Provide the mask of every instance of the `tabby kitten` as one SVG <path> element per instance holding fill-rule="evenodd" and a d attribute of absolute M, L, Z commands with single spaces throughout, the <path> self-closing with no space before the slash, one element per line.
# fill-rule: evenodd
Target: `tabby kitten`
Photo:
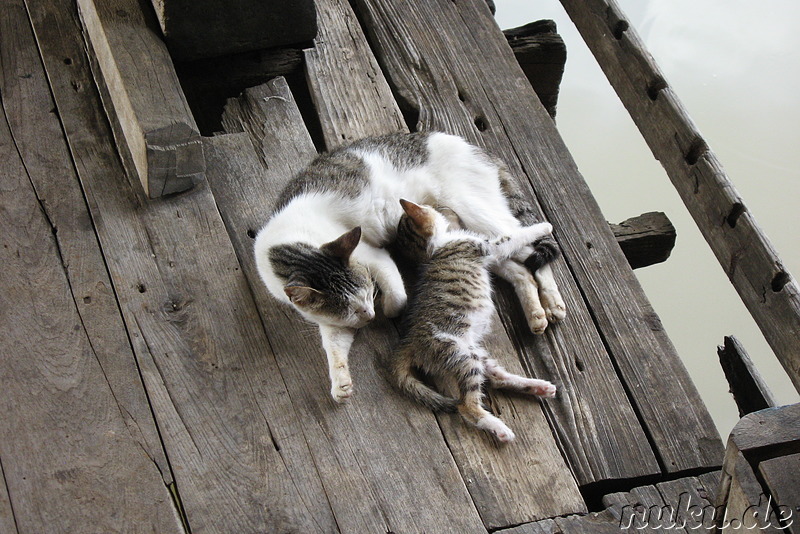
<path fill-rule="evenodd" d="M 493 310 L 492 293 L 489 266 L 513 257 L 520 249 L 553 231 L 549 222 L 514 229 L 506 236 L 488 239 L 465 230 L 448 228 L 453 223 L 430 206 L 421 206 L 405 200 L 400 200 L 405 213 L 398 226 L 397 249 L 413 260 L 427 260 L 405 317 L 405 332 L 391 361 L 390 370 L 396 385 L 400 390 L 431 409 L 439 411 L 458 411 L 466 421 L 492 434 L 501 442 L 513 441 L 514 433 L 502 421 L 482 407 L 482 386 L 486 380 L 494 387 L 546 397 L 554 397 L 557 388 L 549 382 L 511 374 L 490 357 L 481 344 L 485 332 L 489 329 Z M 459 399 L 444 396 L 415 376 L 416 369 L 438 382 L 456 382 Z"/>

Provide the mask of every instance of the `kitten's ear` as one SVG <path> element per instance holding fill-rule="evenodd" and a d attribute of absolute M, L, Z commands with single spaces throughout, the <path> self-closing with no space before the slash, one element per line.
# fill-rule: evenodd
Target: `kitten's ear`
<path fill-rule="evenodd" d="M 406 213 L 418 229 L 427 229 L 431 226 L 432 218 L 426 209 L 419 205 L 404 199 L 400 199 L 400 203 Z"/>
<path fill-rule="evenodd" d="M 316 296 L 316 291 L 309 287 L 291 283 L 284 287 L 284 291 L 292 303 L 300 307 L 308 307 L 314 300 Z"/>
<path fill-rule="evenodd" d="M 361 233 L 361 227 L 357 226 L 339 237 L 334 241 L 324 244 L 320 247 L 322 250 L 339 258 L 346 264 L 349 262 L 350 256 L 360 241 Z"/>

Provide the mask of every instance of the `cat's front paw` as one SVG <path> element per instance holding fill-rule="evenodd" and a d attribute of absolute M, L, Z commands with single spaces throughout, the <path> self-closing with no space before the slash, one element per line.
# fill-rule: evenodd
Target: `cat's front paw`
<path fill-rule="evenodd" d="M 545 398 L 553 398 L 556 396 L 557 388 L 554 384 L 544 380 L 533 379 L 529 385 L 525 387 L 526 392 L 538 396 Z"/>
<path fill-rule="evenodd" d="M 498 441 L 505 443 L 513 441 L 516 437 L 513 431 L 500 419 L 492 415 L 488 414 L 480 418 L 476 424 L 477 427 L 492 434 Z"/>
<path fill-rule="evenodd" d="M 543 291 L 540 291 L 540 297 L 543 308 L 544 308 L 547 320 L 551 323 L 557 323 L 563 321 L 566 316 L 566 306 L 558 290 L 547 290 Z"/>
<path fill-rule="evenodd" d="M 331 393 L 332 398 L 338 403 L 345 403 L 353 394 L 353 385 L 349 373 L 348 374 L 337 377 L 332 384 Z"/>
<path fill-rule="evenodd" d="M 398 317 L 405 307 L 407 303 L 407 296 L 405 292 L 394 291 L 394 292 L 383 294 L 383 309 L 384 315 L 388 318 L 393 318 Z"/>
<path fill-rule="evenodd" d="M 543 334 L 548 325 L 548 318 L 544 309 L 537 303 L 528 302 L 524 310 L 527 322 L 531 332 L 537 335 Z"/>

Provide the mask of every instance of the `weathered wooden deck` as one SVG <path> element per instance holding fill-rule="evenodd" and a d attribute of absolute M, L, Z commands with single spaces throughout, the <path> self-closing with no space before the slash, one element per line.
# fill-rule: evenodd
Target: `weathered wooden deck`
<path fill-rule="evenodd" d="M 354 0 L 361 24 L 347 1 L 317 0 L 320 34 L 303 58 L 317 119 L 308 127 L 289 85 L 279 77 L 229 102 L 222 121 L 226 133 L 203 139 L 207 179 L 188 192 L 149 201 L 126 175 L 93 75 L 74 0 L 4 0 L 0 12 L 0 219 L 3 226 L 0 359 L 0 532 L 170 532 L 427 533 L 592 531 L 594 522 L 613 523 L 612 504 L 670 503 L 684 491 L 713 502 L 723 457 L 722 442 L 696 391 L 552 122 L 525 78 L 482 0 L 410 2 Z M 455 132 L 503 157 L 538 211 L 554 224 L 563 255 L 554 268 L 570 312 L 566 321 L 537 338 L 529 333 L 511 291 L 501 285 L 498 292 L 499 319 L 488 346 L 506 367 L 558 383 L 559 398 L 542 402 L 500 393 L 489 401 L 517 433 L 516 443 L 502 447 L 452 416 L 435 416 L 395 393 L 381 375 L 380 360 L 396 340 L 394 325 L 381 319 L 359 333 L 350 358 L 357 394 L 345 407 L 329 398 L 324 357 L 315 330 L 269 298 L 255 271 L 250 245 L 283 184 L 317 153 L 308 128 L 321 130 L 326 149 L 361 137 L 411 128 Z"/>

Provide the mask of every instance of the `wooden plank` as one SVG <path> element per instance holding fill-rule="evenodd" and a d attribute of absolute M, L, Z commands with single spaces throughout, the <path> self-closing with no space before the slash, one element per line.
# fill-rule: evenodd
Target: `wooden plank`
<path fill-rule="evenodd" d="M 157 34 L 157 27 L 152 13 L 143 11 L 140 3 L 135 0 L 119 0 L 98 2 L 94 0 L 77 0 L 88 43 L 97 59 L 99 68 L 95 73 L 98 84 L 107 86 L 106 110 L 114 125 L 115 136 L 130 175 L 138 177 L 147 196 L 151 198 L 187 190 L 202 179 L 205 169 L 202 146 L 197 127 L 182 92 L 167 49 Z"/>
<path fill-rule="evenodd" d="M 724 372 L 732 394 L 739 410 L 740 418 L 755 411 L 777 406 L 777 402 L 744 348 L 737 338 L 727 335 L 724 339 L 724 345 L 718 346 L 717 351 L 721 366 Z"/>
<path fill-rule="evenodd" d="M 555 119 L 560 84 L 563 75 L 567 54 L 566 47 L 560 35 L 558 35 L 555 22 L 551 20 L 540 20 L 516 28 L 504 30 L 503 32 L 519 64 L 543 105 L 551 117 Z"/>
<path fill-rule="evenodd" d="M 580 377 L 600 369 L 599 376 L 608 372 L 603 355 L 607 352 L 593 340 L 592 316 L 597 324 L 664 469 L 671 472 L 719 465 L 722 447 L 712 421 L 686 371 L 615 241 L 596 203 L 555 128 L 519 69 L 504 39 L 482 2 L 475 0 L 456 3 L 434 0 L 413 5 L 390 5 L 384 0 L 358 0 L 359 11 L 393 85 L 419 106 L 419 128 L 455 131 L 485 147 L 508 163 L 513 174 L 529 177 L 545 217 L 552 222 L 567 263 L 557 262 L 556 273 L 572 315 L 543 339 L 528 339 L 521 331 L 517 337 L 525 348 L 532 366 L 543 367 L 553 361 L 566 368 L 562 375 L 545 368 L 538 376 L 557 376 L 561 383 L 573 385 L 577 395 L 588 393 L 569 408 L 590 407 L 604 420 L 601 426 L 621 428 L 631 423 L 618 420 L 620 413 L 608 413 L 607 407 L 616 405 L 605 390 L 580 381 Z M 541 363 L 532 355 L 543 352 L 543 345 L 558 343 L 562 335 L 570 341 L 552 349 L 552 360 Z M 630 440 L 615 446 L 600 446 L 599 457 L 614 449 L 625 455 L 631 448 Z M 578 302 L 582 293 L 591 309 L 591 318 L 584 315 Z M 640 460 L 629 459 L 634 470 L 647 471 Z M 578 478 L 583 483 L 603 477 L 589 474 Z M 574 447 L 581 441 L 573 436 L 564 440 Z M 572 285 L 567 265 L 581 287 Z M 565 414 L 558 426 L 566 427 L 570 414 Z M 426 90 L 435 85 L 437 92 Z M 511 320 L 506 328 L 514 329 Z"/>
<path fill-rule="evenodd" d="M 719 464 L 722 448 L 712 422 L 686 372 L 617 245 L 596 204 L 550 120 L 516 64 L 503 37 L 480 1 L 451 3 L 435 0 L 415 4 L 413 10 L 406 4 L 390 5 L 382 0 L 358 0 L 359 13 L 394 87 L 419 106 L 419 128 L 456 132 L 485 147 L 508 163 L 513 174 L 531 178 L 547 219 L 554 223 L 556 236 L 568 262 L 555 262 L 555 272 L 571 314 L 565 322 L 538 339 L 515 327 L 515 318 L 509 314 L 505 327 L 512 331 L 536 376 L 552 377 L 566 391 L 561 404 L 552 402 L 554 430 L 560 433 L 564 449 L 580 483 L 628 476 L 653 470 L 639 439 L 618 440 L 621 436 L 642 435 L 629 411 L 604 345 L 609 347 L 629 393 L 666 470 L 673 471 Z M 593 316 L 602 327 L 602 340 L 596 332 Z M 503 303 L 504 321 L 513 304 Z M 597 435 L 610 427 L 617 429 L 606 436 Z M 586 297 L 593 311 L 589 314 L 581 294 Z M 568 266 L 582 285 L 576 287 Z"/>
<path fill-rule="evenodd" d="M 92 222 L 68 149 L 63 140 L 63 134 L 23 0 L 6 0 L 0 15 L 0 91 L 3 96 L 3 104 L 17 150 L 48 220 L 57 231 L 55 236 L 59 252 L 66 269 L 70 289 L 83 325 L 131 435 L 157 464 L 166 484 L 172 483 L 172 476 L 151 411 Z"/>
<path fill-rule="evenodd" d="M 0 383 L 0 411 L 0 454 L 6 494 L 14 499 L 13 521 L 20 532 L 80 532 L 90 525 L 99 531 L 114 531 L 121 523 L 156 532 L 184 532 L 158 467 L 130 433 L 79 316 L 53 234 L 54 230 L 36 197 L 3 112 L 0 118 L 0 225 L 4 228 L 0 256 L 3 267 L 0 271 L 0 323 L 4 328 L 0 341 Z"/>
<path fill-rule="evenodd" d="M 633 527 L 638 530 L 663 531 L 673 531 L 686 534 L 686 531 L 678 518 L 678 511 L 675 503 L 669 502 L 655 486 L 641 486 L 630 490 L 630 492 L 620 492 L 607 495 L 603 498 L 603 502 L 608 508 L 606 512 L 608 516 L 613 517 L 616 528 L 626 530 Z"/>
<path fill-rule="evenodd" d="M 320 29 L 314 47 L 305 51 L 307 80 L 323 131 L 323 136 L 328 149 L 365 137 L 407 130 L 387 82 L 371 50 L 347 0 L 326 0 L 315 2 Z"/>
<path fill-rule="evenodd" d="M 699 492 L 702 497 L 715 506 L 718 504 L 718 499 L 722 474 L 721 471 L 711 471 L 711 472 L 699 475 L 695 478 L 699 480 L 703 490 Z"/>
<path fill-rule="evenodd" d="M 650 147 L 655 157 L 660 161 L 721 265 L 796 387 L 800 392 L 800 286 L 786 269 L 774 248 L 760 228 L 723 170 L 722 166 L 689 117 L 685 109 L 647 51 L 642 41 L 614 0 L 561 0 L 564 6 Z"/>
<path fill-rule="evenodd" d="M 800 452 L 763 461 L 759 464 L 758 469 L 766 485 L 766 489 L 773 500 L 773 505 L 777 518 L 787 526 L 786 530 L 791 533 L 796 534 L 800 531 L 800 522 L 798 522 L 798 514 L 800 514 Z"/>
<path fill-rule="evenodd" d="M 523 524 L 512 528 L 495 531 L 498 534 L 558 534 L 560 531 L 556 522 L 551 518 L 536 522 Z"/>
<path fill-rule="evenodd" d="M 756 529 L 760 532 L 771 533 L 783 532 L 774 507 L 768 507 L 769 499 L 765 494 L 750 465 L 740 451 L 733 464 L 729 465 L 726 460 L 725 472 L 730 475 L 730 484 L 728 489 L 724 516 L 718 519 L 720 522 L 719 526 L 722 533 L 729 534 L 740 532 L 744 529 L 752 530 Z"/>
<path fill-rule="evenodd" d="M 153 408 L 174 472 L 176 484 L 191 529 L 205 532 L 268 531 L 334 532 L 338 530 L 302 432 L 297 432 L 298 419 L 263 331 L 249 289 L 207 186 L 203 186 L 188 194 L 149 204 L 134 193 L 120 165 L 91 80 L 74 5 L 64 2 L 28 2 L 28 7 L 69 145 L 98 233 Z M 63 62 L 65 55 L 73 60 L 69 66 Z M 74 91 L 72 83 L 79 83 L 81 91 Z"/>
<path fill-rule="evenodd" d="M 11 534 L 17 534 L 18 532 L 12 506 L 8 494 L 8 488 L 2 468 L 2 461 L 0 461 L 0 532 Z"/>
<path fill-rule="evenodd" d="M 540 405 L 534 399 L 491 394 L 489 401 L 495 413 L 502 415 L 518 435 L 514 446 L 498 449 L 490 438 L 464 425 L 460 418 L 444 415 L 439 417 L 439 424 L 486 528 L 494 529 L 553 516 L 586 511 L 585 504 L 549 430 Z M 327 148 L 332 149 L 365 135 L 376 135 L 406 129 L 394 99 L 349 5 L 338 0 L 319 0 L 317 4 L 323 31 L 312 54 L 306 55 L 312 94 L 319 109 L 337 111 L 333 113 L 320 112 L 320 119 Z M 492 333 L 485 342 L 499 362 L 512 373 L 525 374 L 513 347 L 499 321 L 495 321 Z M 354 76 L 349 63 L 366 66 L 370 83 L 365 92 L 362 74 Z M 353 52 L 351 62 L 334 61 L 330 59 Z M 360 117 L 356 122 L 350 119 L 354 116 Z"/>
<path fill-rule="evenodd" d="M 611 229 L 627 260 L 632 269 L 643 267 L 666 261 L 669 257 L 676 241 L 676 232 L 674 226 L 663 212 L 649 212 L 638 216 L 630 218 L 618 224 L 611 224 Z"/>
<path fill-rule="evenodd" d="M 255 154 L 250 133 L 219 136 L 208 140 L 209 178 L 217 202 L 258 303 L 261 317 L 281 372 L 300 417 L 300 427 L 305 435 L 341 532 L 486 532 L 432 415 L 396 393 L 381 374 L 380 357 L 397 338 L 388 322 L 376 322 L 359 333 L 349 357 L 357 395 L 345 406 L 336 405 L 329 397 L 327 367 L 318 334 L 294 312 L 275 303 L 259 278 L 252 253 L 252 240 L 257 229 L 266 221 L 284 184 L 316 154 L 286 81 L 280 78 L 246 91 L 242 97 L 230 103 L 222 120 L 228 130 L 258 131 Z"/>
<path fill-rule="evenodd" d="M 656 486 L 665 502 L 669 504 L 674 512 L 674 521 L 688 532 L 700 529 L 710 530 L 714 528 L 715 511 L 713 497 L 716 490 L 716 482 L 710 491 L 705 487 L 705 483 L 694 476 L 680 479 L 658 483 Z"/>
<path fill-rule="evenodd" d="M 597 512 L 582 516 L 576 515 L 565 517 L 555 518 L 556 525 L 562 534 L 619 534 L 620 530 L 619 522 L 607 511 Z"/>
<path fill-rule="evenodd" d="M 729 450 L 731 444 L 735 445 L 736 449 L 747 454 L 756 452 L 760 448 L 774 447 L 783 445 L 794 446 L 800 439 L 800 403 L 792 405 L 762 410 L 749 414 L 741 419 L 732 430 L 729 440 Z"/>

